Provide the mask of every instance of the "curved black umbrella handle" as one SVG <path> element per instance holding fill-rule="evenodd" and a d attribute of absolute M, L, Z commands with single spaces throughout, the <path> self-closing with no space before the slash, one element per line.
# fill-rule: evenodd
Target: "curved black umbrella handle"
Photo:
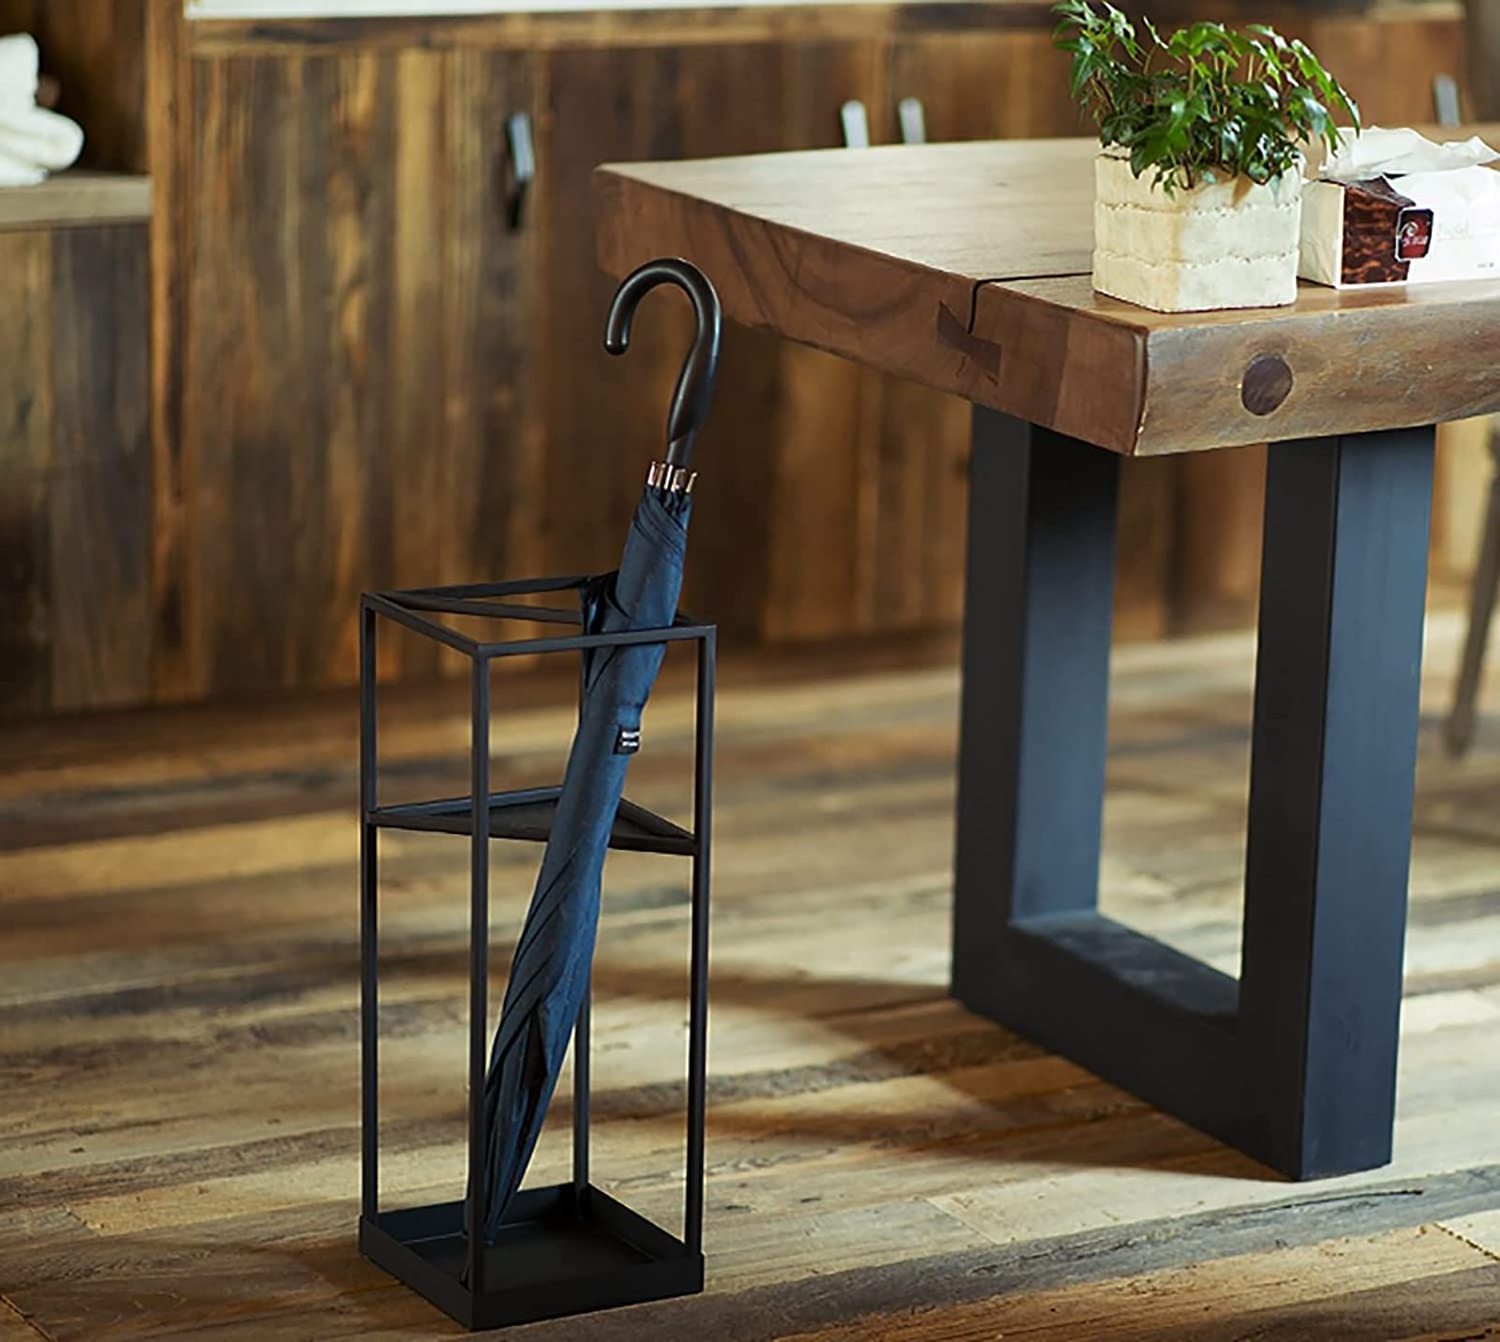
<path fill-rule="evenodd" d="M 634 311 L 645 294 L 662 283 L 672 283 L 686 292 L 692 302 L 696 320 L 696 335 L 677 382 L 667 421 L 668 444 L 665 461 L 685 467 L 690 461 L 695 438 L 707 415 L 717 372 L 722 320 L 720 301 L 711 283 L 701 270 L 688 261 L 673 258 L 654 260 L 639 267 L 622 282 L 615 295 L 607 317 L 604 346 L 611 355 L 621 355 L 627 350 Z"/>

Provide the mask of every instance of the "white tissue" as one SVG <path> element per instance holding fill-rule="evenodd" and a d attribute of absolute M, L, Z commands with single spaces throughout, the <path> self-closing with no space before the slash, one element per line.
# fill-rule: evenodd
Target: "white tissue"
<path fill-rule="evenodd" d="M 1500 172 L 1487 165 L 1500 160 L 1500 155 L 1478 138 L 1438 145 L 1412 130 L 1371 128 L 1355 139 L 1350 131 L 1340 131 L 1340 146 L 1304 190 L 1299 274 L 1317 282 L 1343 287 L 1345 184 L 1384 177 L 1396 192 L 1432 213 L 1431 238 L 1426 255 L 1409 259 L 1405 284 L 1500 276 Z"/>
<path fill-rule="evenodd" d="M 1486 164 L 1500 159 L 1500 155 L 1476 136 L 1466 141 L 1452 141 L 1439 145 L 1409 128 L 1389 129 L 1370 127 L 1357 136 L 1348 128 L 1341 129 L 1339 146 L 1322 165 L 1319 175 L 1322 179 L 1344 183 L 1416 173 L 1436 173 Z"/>
<path fill-rule="evenodd" d="M 1433 210 L 1432 243 L 1427 257 L 1410 261 L 1408 281 L 1419 282 L 1491 277 L 1500 272 L 1500 172 L 1486 167 L 1468 167 L 1450 171 L 1410 173 L 1393 179 L 1394 188 L 1419 206 Z"/>

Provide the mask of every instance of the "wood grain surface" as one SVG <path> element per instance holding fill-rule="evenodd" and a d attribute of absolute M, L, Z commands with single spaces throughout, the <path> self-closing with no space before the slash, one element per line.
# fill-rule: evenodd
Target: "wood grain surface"
<path fill-rule="evenodd" d="M 908 638 L 850 654 L 728 662 L 720 702 L 707 1225 L 710 1288 L 704 1296 L 507 1333 L 539 1342 L 804 1339 L 1227 1339 L 1360 1342 L 1491 1337 L 1500 1323 L 1499 946 L 1500 717 L 1485 717 L 1473 756 L 1451 764 L 1436 739 L 1459 636 L 1458 620 L 1439 615 L 1429 627 L 1395 1165 L 1330 1183 L 1292 1186 L 1026 1041 L 968 1015 L 945 996 L 957 683 L 950 662 L 917 658 Z M 0 1060 L 8 1100 L 0 1119 L 0 1337 L 95 1342 L 129 1338 L 418 1339 L 457 1336 L 454 1326 L 357 1256 L 357 1028 L 353 702 L 324 695 L 279 710 L 158 711 L 0 730 Z M 1231 972 L 1237 959 L 1251 640 L 1238 635 L 1125 650 L 1116 658 L 1103 879 L 1107 911 Z M 685 875 L 671 859 L 611 855 L 597 970 L 594 1172 L 614 1194 L 669 1224 L 680 1206 Z M 393 1204 L 462 1189 L 465 861 L 444 836 L 392 835 L 383 850 L 384 1197 Z M 460 691 L 391 689 L 381 739 L 390 801 L 433 792 L 462 778 L 466 727 Z M 497 721 L 495 768 L 505 786 L 554 777 L 572 723 L 571 679 L 518 681 Z M 669 665 L 631 775 L 634 798 L 681 815 L 692 732 L 684 666 Z M 539 854 L 533 845 L 495 845 L 495 974 L 502 977 Z M 544 1179 L 567 1159 L 565 1093 L 536 1171 Z"/>
<path fill-rule="evenodd" d="M 670 298 L 655 298 L 631 356 L 614 362 L 600 354 L 597 326 L 610 282 L 596 275 L 587 175 L 601 159 L 701 157 L 837 145 L 839 101 L 865 100 L 875 141 L 894 139 L 896 99 L 920 97 L 932 141 L 1076 133 L 1078 126 L 1044 4 L 1004 3 L 791 6 L 367 20 L 185 22 L 181 0 L 0 0 L 0 29 L 32 29 L 87 135 L 91 165 L 151 177 L 150 700 L 174 701 L 350 680 L 348 593 L 396 574 L 417 582 L 611 562 L 622 504 L 639 480 L 635 453 L 654 447 L 684 328 Z M 738 327 L 730 331 L 717 408 L 702 447 L 706 464 L 686 600 L 741 643 L 950 626 L 959 616 L 968 441 L 961 398 Z M 1135 465 L 1123 474 L 1117 629 L 1127 638 L 1244 619 L 1252 609 L 1259 461 L 1248 452 L 1199 465 Z M 1462 26 L 1454 4 L 1333 14 L 1258 7 L 1254 16 L 1309 38 L 1379 122 L 1400 125 L 1428 114 L 1432 74 L 1463 65 Z M 539 175 L 521 232 L 506 228 L 504 118 L 521 109 L 534 117 Z M 381 671 L 393 679 L 432 675 L 432 649 L 390 644 Z M 298 192 L 295 208 L 280 213 L 255 195 L 256 183 Z M 1234 4 L 1170 4 L 1158 16 L 1244 13 Z M 5 646 L 36 646 L 28 625 L 11 625 Z M 1455 506 L 1448 550 L 1470 524 Z M 19 432 L 5 440 L 13 461 L 26 459 Z"/>
<path fill-rule="evenodd" d="M 641 10 L 615 8 L 500 12 L 492 14 L 297 18 L 200 19 L 187 25 L 194 50 L 219 54 L 252 46 L 274 51 L 308 44 L 395 47 L 417 42 L 426 47 L 484 46 L 550 50 L 568 46 L 675 45 L 737 41 L 865 40 L 912 32 L 959 32 L 981 35 L 1012 30 L 1050 31 L 1054 21 L 1049 6 L 1036 0 L 965 0 L 959 4 L 874 2 L 854 4 L 764 4 L 667 7 Z M 1303 11 L 1287 3 L 1248 6 L 1229 0 L 1159 0 L 1152 12 L 1165 19 L 1253 13 L 1255 20 L 1276 23 L 1291 32 Z M 1434 16 L 1456 24 L 1457 9 L 1441 2 L 1431 7 Z M 0 0 L 4 3 L 34 3 L 38 0 Z"/>
<path fill-rule="evenodd" d="M 148 428 L 147 253 L 142 228 L 116 226 L 96 229 L 65 229 L 52 234 L 52 403 L 54 442 L 48 496 L 52 641 L 50 670 L 53 707 L 74 708 L 140 703 L 151 693 L 149 573 L 152 473 Z"/>
<path fill-rule="evenodd" d="M 1489 280 L 1366 290 L 1337 290 L 1305 283 L 1291 308 L 1188 314 L 1157 314 L 1095 293 L 1087 275 L 986 284 L 978 290 L 973 328 L 997 349 L 1017 351 L 1009 373 L 1002 367 L 990 393 L 1020 416 L 1123 453 L 1157 454 L 1418 425 L 1467 417 L 1500 408 L 1500 381 L 1494 371 L 1500 352 L 1500 281 Z M 1271 355 L 1286 362 L 1294 382 L 1288 395 L 1269 413 L 1258 414 L 1244 403 L 1244 378 L 1257 361 Z"/>
<path fill-rule="evenodd" d="M 147 700 L 151 696 L 149 572 L 152 478 L 148 425 L 147 240 L 143 225 L 0 232 L 0 463 L 0 711 L 12 713 L 89 708 Z"/>
<path fill-rule="evenodd" d="M 1346 293 L 1304 284 L 1294 307 L 1204 314 L 1158 314 L 1094 294 L 1088 279 L 1092 233 L 1091 140 L 892 147 L 857 155 L 808 154 L 602 168 L 596 177 L 601 262 L 618 274 L 643 255 L 673 251 L 699 261 L 719 282 L 729 311 L 740 320 L 954 393 L 1124 454 L 1178 452 L 1459 418 L 1500 407 L 1500 383 L 1491 376 L 1500 330 L 1500 286 L 1492 281 Z M 1269 414 L 1253 414 L 1240 396 L 1245 369 L 1265 354 L 1284 358 L 1296 382 L 1292 393 Z"/>
<path fill-rule="evenodd" d="M 57 174 L 37 186 L 0 189 L 0 230 L 29 229 L 146 221 L 151 215 L 151 191 L 148 177 L 98 172 L 79 169 Z"/>
<path fill-rule="evenodd" d="M 5 468 L 0 477 L 0 613 L 0 703 L 13 712 L 42 710 L 50 704 L 50 583 L 48 565 L 47 486 L 53 450 L 51 396 L 51 244 L 46 233 L 0 234 L 0 275 L 9 317 L 0 327 L 0 423 L 4 423 Z"/>

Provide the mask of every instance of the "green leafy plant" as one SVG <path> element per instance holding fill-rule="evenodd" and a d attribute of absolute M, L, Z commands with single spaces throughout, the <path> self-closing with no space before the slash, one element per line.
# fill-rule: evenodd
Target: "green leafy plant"
<path fill-rule="evenodd" d="M 1054 43 L 1072 55 L 1070 90 L 1095 119 L 1103 145 L 1125 149 L 1136 177 L 1151 169 L 1154 183 L 1167 192 L 1241 176 L 1263 184 L 1298 165 L 1303 146 L 1320 139 L 1333 149 L 1338 141 L 1334 118 L 1340 114 L 1359 130 L 1357 105 L 1302 41 L 1286 39 L 1265 25 L 1250 25 L 1241 33 L 1217 23 L 1199 22 L 1163 38 L 1147 18 L 1136 24 L 1106 0 L 1098 10 L 1087 0 L 1063 0 L 1052 8 L 1060 17 Z"/>

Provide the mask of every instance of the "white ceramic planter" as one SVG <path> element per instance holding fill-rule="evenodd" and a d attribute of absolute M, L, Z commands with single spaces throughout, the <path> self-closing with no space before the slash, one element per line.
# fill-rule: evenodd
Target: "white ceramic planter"
<path fill-rule="evenodd" d="M 1244 179 L 1177 190 L 1171 197 L 1151 183 L 1151 171 L 1136 179 L 1124 154 L 1106 150 L 1096 159 L 1096 182 L 1093 284 L 1097 291 L 1158 311 L 1169 312 L 1288 305 L 1296 299 L 1302 178 L 1297 168 L 1262 186 Z"/>

